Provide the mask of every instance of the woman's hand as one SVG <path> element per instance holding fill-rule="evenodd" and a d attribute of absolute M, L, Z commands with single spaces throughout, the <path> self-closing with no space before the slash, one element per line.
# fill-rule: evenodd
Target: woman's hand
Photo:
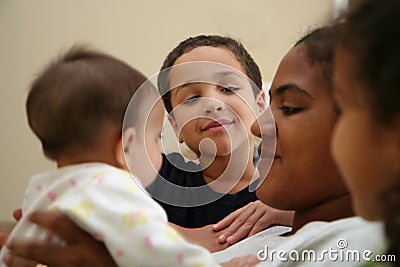
<path fill-rule="evenodd" d="M 186 228 L 170 223 L 173 228 L 189 242 L 199 245 L 205 248 L 211 252 L 211 253 L 215 252 L 220 251 L 228 247 L 230 245 L 227 243 L 223 244 L 218 241 L 218 236 L 222 233 L 218 233 L 213 230 L 213 226 L 209 225 L 199 228 Z"/>
<path fill-rule="evenodd" d="M 5 259 L 6 264 L 10 267 L 23 267 L 34 266 L 38 263 L 40 263 L 54 267 L 87 266 L 103 267 L 110 266 L 117 266 L 108 252 L 103 243 L 99 242 L 78 227 L 64 215 L 58 212 L 42 211 L 34 211 L 30 216 L 30 221 L 47 229 L 57 235 L 67 243 L 64 247 L 56 246 L 49 244 L 39 244 L 32 241 L 21 240 L 16 239 L 6 244 L 11 253 Z"/>
<path fill-rule="evenodd" d="M 227 243 L 231 245 L 239 241 L 244 238 L 251 236 L 263 230 L 272 225 L 278 225 L 291 226 L 293 222 L 294 212 L 275 209 L 264 204 L 258 200 L 249 204 L 235 211 L 213 226 L 213 231 L 220 231 L 225 229 L 224 233 L 219 233 L 218 239 L 220 243 Z"/>

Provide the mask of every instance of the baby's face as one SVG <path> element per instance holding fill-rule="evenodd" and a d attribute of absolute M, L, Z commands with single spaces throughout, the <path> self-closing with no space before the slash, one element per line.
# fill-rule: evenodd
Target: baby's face
<path fill-rule="evenodd" d="M 250 82 L 243 68 L 232 52 L 224 48 L 206 46 L 196 48 L 184 54 L 177 59 L 170 74 L 171 86 L 171 103 L 174 110 L 172 119 L 175 123 L 175 127 L 179 139 L 187 144 L 189 148 L 197 154 L 210 153 L 220 156 L 228 155 L 233 151 L 244 145 L 248 145 L 249 139 L 253 137 L 250 131 L 251 124 L 256 118 L 258 110 Z M 196 64 L 192 71 L 182 71 L 177 68 L 185 64 L 189 68 Z M 203 140 L 209 141 L 202 143 Z"/>
<path fill-rule="evenodd" d="M 125 144 L 129 144 L 128 151 L 130 152 L 125 152 L 126 161 L 130 171 L 137 177 L 139 178 L 144 186 L 149 185 L 156 177 L 161 167 L 162 159 L 160 148 L 160 140 L 164 117 L 164 107 L 161 100 L 159 100 L 150 111 L 144 126 L 144 129 L 135 129 L 135 137 L 131 143 L 124 139 Z M 145 117 L 147 114 L 143 114 Z"/>

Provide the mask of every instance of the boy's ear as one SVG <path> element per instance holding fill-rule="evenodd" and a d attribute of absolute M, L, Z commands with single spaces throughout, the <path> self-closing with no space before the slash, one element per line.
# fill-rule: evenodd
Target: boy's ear
<path fill-rule="evenodd" d="M 180 137 L 179 130 L 179 128 L 175 120 L 172 115 L 168 114 L 167 118 L 171 125 L 174 131 L 179 142 L 179 143 L 183 143 L 184 141 L 182 137 Z"/>
<path fill-rule="evenodd" d="M 260 90 L 259 94 L 256 97 L 256 102 L 258 109 L 259 114 L 260 114 L 266 110 L 267 108 L 266 98 L 266 94 L 264 90 Z"/>
<path fill-rule="evenodd" d="M 121 168 L 126 169 L 127 169 L 127 165 L 125 159 L 125 154 L 129 154 L 131 152 L 130 150 L 132 142 L 134 142 L 136 138 L 136 132 L 134 128 L 130 127 L 124 131 L 122 135 L 119 139 L 115 150 L 115 157 L 117 161 Z"/>

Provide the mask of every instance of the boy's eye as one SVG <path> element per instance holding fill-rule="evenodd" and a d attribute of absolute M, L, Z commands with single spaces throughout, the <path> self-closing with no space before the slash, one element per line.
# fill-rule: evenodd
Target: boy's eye
<path fill-rule="evenodd" d="M 227 87 L 223 87 L 221 90 L 222 92 L 226 92 L 228 93 L 233 92 L 238 90 L 239 88 L 232 86 L 225 86 Z"/>
<path fill-rule="evenodd" d="M 282 106 L 282 107 L 278 108 L 282 111 L 283 115 L 288 116 L 295 114 L 302 111 L 304 109 L 302 108 L 296 108 L 292 107 Z"/>
<path fill-rule="evenodd" d="M 193 103 L 199 99 L 201 97 L 197 95 L 192 97 L 191 97 L 183 101 L 183 104 L 189 104 Z"/>

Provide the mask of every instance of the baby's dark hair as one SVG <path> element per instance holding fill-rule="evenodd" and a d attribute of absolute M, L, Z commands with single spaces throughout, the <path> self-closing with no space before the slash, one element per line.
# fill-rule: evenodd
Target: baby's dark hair
<path fill-rule="evenodd" d="M 198 47 L 207 46 L 224 48 L 232 52 L 245 70 L 247 75 L 252 82 L 252 89 L 255 97 L 257 96 L 262 88 L 262 80 L 260 71 L 258 66 L 250 55 L 241 43 L 231 38 L 217 35 L 200 35 L 195 37 L 191 37 L 183 41 L 168 54 L 161 68 L 161 72 L 158 78 L 158 87 L 168 114 L 172 111 L 171 96 L 169 88 L 170 86 L 168 75 L 169 71 L 163 71 L 173 66 L 176 60 L 182 55 Z"/>
<path fill-rule="evenodd" d="M 352 65 L 353 71 L 351 75 L 363 84 L 362 88 L 365 92 L 368 103 L 376 120 L 387 127 L 391 127 L 399 117 L 400 111 L 400 40 L 399 36 L 400 22 L 400 0 L 364 0 L 358 7 L 351 11 L 346 16 L 346 20 L 341 30 L 341 34 L 339 40 L 339 47 L 345 49 L 352 58 Z M 388 255 L 395 255 L 397 262 L 400 260 L 400 173 L 398 173 L 397 180 L 382 196 L 384 202 L 386 235 L 388 240 Z M 399 266 L 395 262 L 392 266 Z"/>
<path fill-rule="evenodd" d="M 400 24 L 400 1 L 396 0 L 388 0 L 380 1 L 369 0 L 360 2 L 362 3 L 346 16 L 346 22 L 343 26 L 340 37 L 340 46 L 345 48 L 353 58 L 354 66 L 354 76 L 365 85 L 367 98 L 377 119 L 384 124 L 391 122 L 394 117 L 400 113 L 400 48 L 400 40 L 399 36 Z"/>
<path fill-rule="evenodd" d="M 301 38 L 295 43 L 294 47 L 303 44 L 305 48 L 304 49 L 305 56 L 309 62 L 312 66 L 317 65 L 316 71 L 317 70 L 321 72 L 316 74 L 323 78 L 327 86 L 331 89 L 333 88 L 333 82 L 332 78 L 333 74 L 333 62 L 334 50 L 336 43 L 338 31 L 337 29 L 337 25 L 332 25 L 314 29 Z"/>
<path fill-rule="evenodd" d="M 75 45 L 67 52 L 47 66 L 33 82 L 26 101 L 26 108 L 29 125 L 41 141 L 44 153 L 48 157 L 55 160 L 63 153 L 67 153 L 88 149 L 96 145 L 101 145 L 101 139 L 104 133 L 113 129 L 117 133 L 121 134 L 125 111 L 132 96 L 140 86 L 146 80 L 145 76 L 125 63 L 113 57 L 80 45 Z"/>

